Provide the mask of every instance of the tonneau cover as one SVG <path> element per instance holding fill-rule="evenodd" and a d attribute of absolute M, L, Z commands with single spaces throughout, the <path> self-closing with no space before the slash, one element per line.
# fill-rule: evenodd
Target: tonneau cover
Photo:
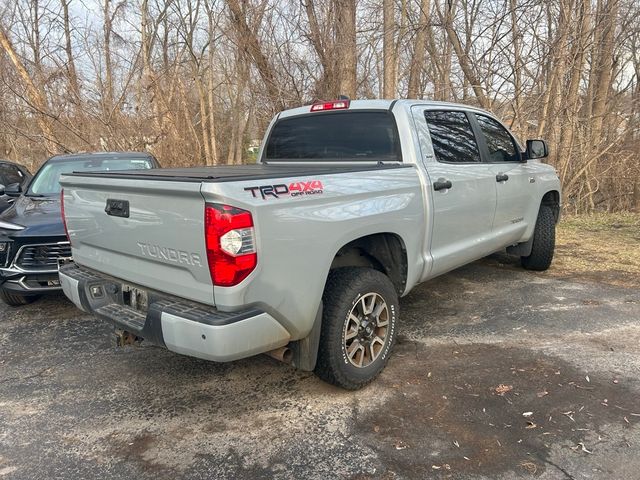
<path fill-rule="evenodd" d="M 401 168 L 411 166 L 396 163 L 390 164 L 336 165 L 304 165 L 297 163 L 289 165 L 255 164 L 244 165 L 165 169 L 125 171 L 89 172 L 75 172 L 67 176 L 99 177 L 112 178 L 141 179 L 194 182 L 221 182 L 271 178 L 344 173 Z"/>

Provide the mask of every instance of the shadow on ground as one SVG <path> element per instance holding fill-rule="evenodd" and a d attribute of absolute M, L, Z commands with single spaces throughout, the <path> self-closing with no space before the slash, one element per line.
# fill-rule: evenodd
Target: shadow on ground
<path fill-rule="evenodd" d="M 640 419 L 640 294 L 637 289 L 588 283 L 524 272 L 498 255 L 421 285 L 401 302 L 401 337 L 388 367 L 377 381 L 359 392 L 345 392 L 263 356 L 226 364 L 215 364 L 179 356 L 153 346 L 116 351 L 111 347 L 109 326 L 81 313 L 62 298 L 48 298 L 22 309 L 0 308 L 0 479 L 84 478 L 139 479 L 180 478 L 431 478 L 632 478 L 639 471 Z"/>

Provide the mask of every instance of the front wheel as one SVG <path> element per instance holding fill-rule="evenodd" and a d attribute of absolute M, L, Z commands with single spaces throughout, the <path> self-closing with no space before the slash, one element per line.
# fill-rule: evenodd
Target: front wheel
<path fill-rule="evenodd" d="M 553 258 L 555 246 L 555 218 L 552 209 L 548 206 L 541 204 L 535 227 L 532 248 L 530 255 L 521 257 L 521 263 L 523 267 L 527 269 L 540 271 L 547 270 L 551 264 Z"/>
<path fill-rule="evenodd" d="M 376 378 L 384 368 L 390 355 L 396 337 L 396 322 L 399 311 L 398 296 L 392 283 L 387 276 L 376 270 L 358 267 L 336 269 L 330 273 L 323 297 L 324 308 L 318 356 L 315 373 L 326 382 L 351 390 L 361 388 Z"/>

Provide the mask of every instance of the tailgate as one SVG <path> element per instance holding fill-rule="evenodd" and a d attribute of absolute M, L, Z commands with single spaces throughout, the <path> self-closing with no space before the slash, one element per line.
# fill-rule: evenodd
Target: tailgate
<path fill-rule="evenodd" d="M 204 200 L 200 192 L 201 182 L 162 181 L 143 179 L 118 179 L 96 176 L 74 176 L 62 176 L 60 184 L 64 187 L 64 209 L 74 260 L 79 264 L 126 281 L 210 305 L 214 304 L 212 283 L 208 267 L 204 236 Z"/>

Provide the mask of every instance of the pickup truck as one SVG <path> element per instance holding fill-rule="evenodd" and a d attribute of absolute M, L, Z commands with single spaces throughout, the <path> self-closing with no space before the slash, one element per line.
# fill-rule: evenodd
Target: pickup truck
<path fill-rule="evenodd" d="M 543 140 L 528 140 L 525 147 L 489 112 L 467 106 L 418 100 L 339 100 L 286 110 L 275 117 L 268 128 L 255 165 L 97 173 L 77 173 L 62 175 L 62 210 L 74 261 L 60 267 L 60 280 L 64 293 L 81 309 L 114 323 L 121 337 L 133 342 L 141 338 L 177 353 L 222 362 L 267 352 L 340 387 L 356 390 L 373 380 L 386 364 L 401 325 L 398 299 L 419 283 L 505 248 L 520 257 L 523 268 L 547 270 L 553 258 L 556 224 L 560 214 L 560 183 L 554 168 L 539 161 L 549 153 Z"/>

